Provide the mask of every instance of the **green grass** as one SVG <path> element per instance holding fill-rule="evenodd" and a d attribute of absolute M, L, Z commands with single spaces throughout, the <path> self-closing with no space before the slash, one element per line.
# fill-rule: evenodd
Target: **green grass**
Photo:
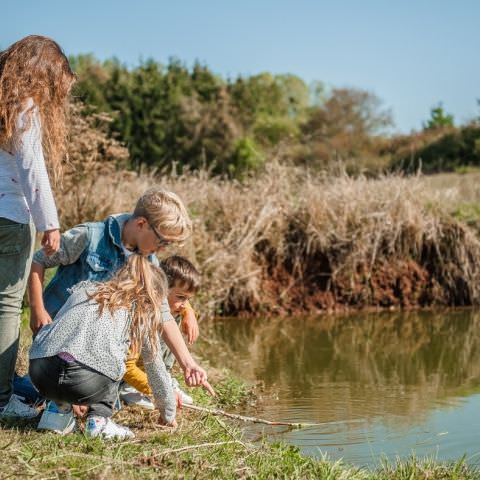
<path fill-rule="evenodd" d="M 476 166 L 471 166 L 463 165 L 465 166 L 460 166 L 455 168 L 455 173 L 464 175 L 469 174 L 476 173 L 480 173 L 480 168 Z"/>
<path fill-rule="evenodd" d="M 55 434 L 36 431 L 34 422 L 22 427 L 0 426 L 0 478 L 68 479 L 75 478 L 116 479 L 216 479 L 269 479 L 392 480 L 480 479 L 480 470 L 468 466 L 463 458 L 455 463 L 443 463 L 431 458 L 423 459 L 412 458 L 406 461 L 386 462 L 375 470 L 362 469 L 323 457 L 319 459 L 303 456 L 298 448 L 282 443 L 271 443 L 267 439 L 254 443 L 246 439 L 239 423 L 205 413 L 183 410 L 178 414 L 178 428 L 174 431 L 158 425 L 158 414 L 136 408 L 125 408 L 116 414 L 115 421 L 128 426 L 136 432 L 136 439 L 128 441 L 105 441 L 87 438 L 80 432 L 61 437 Z M 250 387 L 227 371 L 212 371 L 212 379 L 219 398 L 213 400 L 200 389 L 194 389 L 193 395 L 197 404 L 217 407 L 232 411 L 255 401 L 255 396 Z M 28 327 L 28 311 L 24 310 L 19 370 L 26 368 L 26 351 L 31 339 Z"/>
<path fill-rule="evenodd" d="M 460 221 L 466 224 L 470 227 L 474 229 L 478 233 L 480 233 L 480 203 L 474 202 L 476 203 L 464 203 L 460 204 L 455 208 L 453 212 L 453 216 Z"/>
<path fill-rule="evenodd" d="M 86 438 L 81 432 L 62 437 L 52 433 L 37 432 L 34 423 L 21 427 L 0 427 L 0 478 L 16 477 L 42 479 L 94 478 L 101 479 L 149 479 L 160 478 L 231 479 L 240 478 L 263 479 L 324 479 L 337 480 L 396 479 L 401 480 L 426 479 L 480 479 L 480 471 L 467 466 L 463 458 L 456 463 L 446 464 L 430 459 L 421 460 L 414 458 L 393 463 L 386 462 L 374 471 L 353 467 L 338 461 L 331 461 L 326 457 L 319 459 L 303 456 L 298 448 L 281 443 L 271 443 L 266 440 L 256 443 L 246 440 L 239 425 L 224 418 L 200 412 L 184 410 L 178 414 L 178 427 L 175 431 L 158 425 L 158 414 L 129 406 L 116 414 L 115 420 L 133 429 L 137 435 L 136 439 L 128 441 L 107 441 Z M 250 387 L 224 371 L 215 385 L 219 398 L 214 401 L 197 389 L 193 392 L 197 404 L 212 405 L 231 410 L 255 399 Z"/>
<path fill-rule="evenodd" d="M 339 461 L 334 462 L 327 459 L 315 459 L 303 456 L 297 448 L 281 443 L 265 443 L 252 444 L 244 440 L 240 428 L 210 415 L 185 412 L 181 414 L 178 428 L 174 433 L 156 425 L 156 415 L 133 409 L 125 409 L 118 414 L 117 420 L 135 429 L 138 438 L 132 441 L 118 442 L 89 439 L 78 433 L 62 437 L 49 433 L 38 433 L 32 426 L 22 429 L 5 429 L 0 432 L 0 446 L 2 461 L 0 468 L 1 477 L 64 478 L 140 479 L 167 478 L 225 479 L 242 478 L 269 479 L 274 478 L 297 479 L 399 479 L 480 479 L 480 472 L 467 466 L 462 458 L 455 464 L 444 464 L 431 459 L 420 460 L 415 458 L 385 465 L 374 471 L 350 467 Z"/>

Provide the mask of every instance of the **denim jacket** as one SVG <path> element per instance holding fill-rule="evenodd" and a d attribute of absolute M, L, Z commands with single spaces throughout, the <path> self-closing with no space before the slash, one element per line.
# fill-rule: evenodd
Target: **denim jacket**
<path fill-rule="evenodd" d="M 53 319 L 70 295 L 69 289 L 79 282 L 88 280 L 93 281 L 107 281 L 125 263 L 126 259 L 121 240 L 122 230 L 125 223 L 131 216 L 131 214 L 118 214 L 109 216 L 104 222 L 91 222 L 83 225 L 87 227 L 88 235 L 87 244 L 81 255 L 74 263 L 67 265 L 60 265 L 55 275 L 46 288 L 43 295 L 45 308 Z M 159 263 L 156 255 L 150 255 L 149 260 L 158 267 Z"/>

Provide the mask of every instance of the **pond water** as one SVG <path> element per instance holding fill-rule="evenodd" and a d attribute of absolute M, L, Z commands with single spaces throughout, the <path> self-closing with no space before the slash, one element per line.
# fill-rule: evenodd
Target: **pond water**
<path fill-rule="evenodd" d="M 224 352 L 217 360 L 248 380 L 259 382 L 259 405 L 245 413 L 273 420 L 321 423 L 317 426 L 289 431 L 283 427 L 247 426 L 246 435 L 251 439 L 257 439 L 262 433 L 272 440 L 280 439 L 299 446 L 304 453 L 316 456 L 327 454 L 330 459 L 342 459 L 347 463 L 363 466 L 376 466 L 383 459 L 432 456 L 440 460 L 457 460 L 464 455 L 468 464 L 480 464 L 480 312 L 468 311 L 366 314 L 349 316 L 325 316 L 314 318 L 266 319 L 227 319 L 216 322 L 214 328 L 214 343 L 219 342 Z"/>

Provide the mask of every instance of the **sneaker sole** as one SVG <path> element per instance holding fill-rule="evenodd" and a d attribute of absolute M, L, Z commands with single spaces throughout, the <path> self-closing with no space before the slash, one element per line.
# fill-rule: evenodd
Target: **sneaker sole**
<path fill-rule="evenodd" d="M 53 427 L 48 425 L 48 412 L 44 412 L 37 426 L 37 430 L 49 431 L 61 435 L 66 435 L 73 432 L 77 423 L 73 417 L 66 426 L 62 429 Z"/>
<path fill-rule="evenodd" d="M 55 433 L 59 435 L 67 435 L 71 433 L 75 430 L 76 426 L 76 422 L 73 422 L 73 425 L 69 425 L 66 429 L 62 430 L 48 428 L 43 426 L 41 427 L 37 425 L 37 430 L 40 430 L 46 432 L 50 432 Z"/>
<path fill-rule="evenodd" d="M 84 432 L 86 437 L 91 438 L 101 438 L 105 440 L 128 440 L 136 438 L 134 433 L 132 436 L 122 436 L 124 437 L 110 435 L 110 436 L 107 435 L 102 432 L 99 433 L 94 435 L 88 432 Z"/>
<path fill-rule="evenodd" d="M 131 402 L 133 403 L 124 402 L 126 406 L 133 407 L 137 407 L 150 410 L 154 410 L 156 406 L 152 405 L 144 405 L 137 403 Z"/>

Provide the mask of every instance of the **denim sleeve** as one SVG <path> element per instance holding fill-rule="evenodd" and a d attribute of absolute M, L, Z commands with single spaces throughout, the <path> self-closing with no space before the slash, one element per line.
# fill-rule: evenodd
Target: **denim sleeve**
<path fill-rule="evenodd" d="M 44 253 L 43 249 L 39 249 L 33 256 L 33 262 L 40 264 L 45 268 L 50 268 L 62 265 L 68 265 L 74 263 L 80 256 L 85 249 L 88 243 L 88 227 L 85 225 L 78 225 L 62 234 L 61 239 L 60 247 L 58 251 L 49 257 Z"/>
<path fill-rule="evenodd" d="M 162 357 L 162 351 L 160 347 L 160 339 L 158 339 L 158 348 L 156 352 L 153 351 L 149 341 L 144 342 L 141 353 L 147 375 L 148 381 L 152 390 L 156 406 L 165 422 L 170 423 L 175 419 L 176 413 L 176 400 L 172 386 L 171 377 L 167 370 Z"/>

